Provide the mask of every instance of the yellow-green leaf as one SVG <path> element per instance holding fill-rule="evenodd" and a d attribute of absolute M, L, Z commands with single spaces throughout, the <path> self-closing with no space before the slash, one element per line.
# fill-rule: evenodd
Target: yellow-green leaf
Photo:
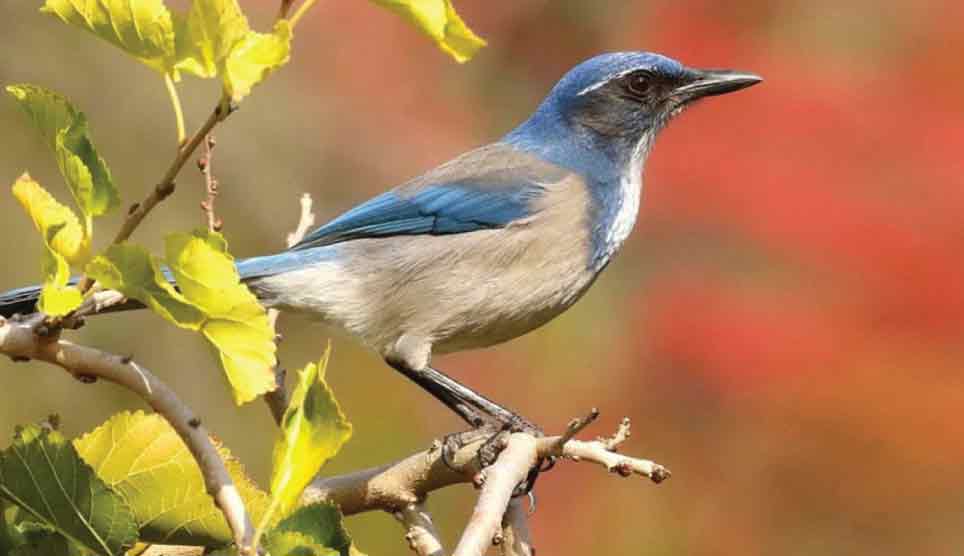
<path fill-rule="evenodd" d="M 328 460 L 338 453 L 342 446 L 351 436 L 352 428 L 324 380 L 324 376 L 331 350 L 329 346 L 318 365 L 309 364 L 298 373 L 298 381 L 281 424 L 281 434 L 275 445 L 272 460 L 271 491 L 272 501 L 266 516 L 270 517 L 275 511 L 286 516 L 295 505 L 302 491 Z"/>
<path fill-rule="evenodd" d="M 59 203 L 25 172 L 13 185 L 12 192 L 33 221 L 43 240 L 44 251 L 42 259 L 42 270 L 44 277 L 44 284 L 38 304 L 38 309 L 52 316 L 65 315 L 79 306 L 82 302 L 82 293 L 76 288 L 68 285 L 70 277 L 69 261 L 80 264 L 89 256 L 89 240 L 74 213 L 68 208 Z"/>
<path fill-rule="evenodd" d="M 83 296 L 78 288 L 68 285 L 70 277 L 69 266 L 64 258 L 48 247 L 45 250 L 42 264 L 45 277 L 43 286 L 37 305 L 38 310 L 52 316 L 62 316 L 71 312 L 82 304 Z"/>
<path fill-rule="evenodd" d="M 252 88 L 266 78 L 271 72 L 285 64 L 289 59 L 292 34 L 289 21 L 281 20 L 276 23 L 273 32 L 265 34 L 250 31 L 231 51 L 225 62 L 222 78 L 226 92 L 235 102 L 247 96 Z"/>
<path fill-rule="evenodd" d="M 155 543 L 218 546 L 232 541 L 231 531 L 206 489 L 200 470 L 186 446 L 171 426 L 160 416 L 137 411 L 118 413 L 93 431 L 75 440 L 74 444 L 80 456 L 106 484 L 124 496 L 140 526 L 139 539 Z M 217 446 L 252 518 L 259 519 L 267 506 L 267 495 L 248 478 L 242 466 L 225 448 Z"/>
<path fill-rule="evenodd" d="M 238 404 L 249 401 L 275 387 L 274 371 L 275 359 L 274 332 L 268 321 L 266 312 L 257 299 L 240 280 L 224 239 L 219 233 L 201 229 L 189 234 L 183 233 L 171 234 L 166 239 L 166 258 L 179 288 L 186 298 L 205 313 L 206 319 L 201 328 L 202 333 L 216 348 Z"/>
<path fill-rule="evenodd" d="M 74 447 L 58 431 L 31 425 L 22 429 L 15 437 L 12 445 L 0 454 L 0 495 L 28 511 L 39 522 L 97 555 L 112 556 L 121 553 L 136 542 L 137 529 L 133 514 L 123 497 L 106 485 L 78 455 Z"/>
<path fill-rule="evenodd" d="M 232 50 L 249 32 L 248 22 L 236 0 L 194 0 L 186 16 L 175 16 L 176 43 L 177 55 L 177 69 L 188 71 L 202 77 L 215 77 L 218 73 L 219 69 Z"/>
<path fill-rule="evenodd" d="M 90 255 L 90 241 L 73 211 L 58 202 L 42 187 L 25 172 L 14 184 L 12 188 L 13 194 L 33 220 L 35 226 L 52 249 L 71 263 L 82 264 Z"/>
<path fill-rule="evenodd" d="M 216 349 L 238 404 L 249 401 L 275 387 L 274 367 L 275 355 L 274 332 L 268 321 L 266 312 L 257 299 L 240 280 L 224 239 L 220 234 L 203 229 L 190 233 L 171 234 L 166 239 L 166 261 L 170 269 L 170 279 L 164 275 L 157 260 L 141 247 L 125 243 L 111 246 L 87 265 L 87 273 L 107 288 L 118 290 L 126 296 L 144 303 L 169 321 L 181 327 L 201 332 Z M 177 289 L 170 283 L 172 279 L 177 285 Z"/>
<path fill-rule="evenodd" d="M 57 93 L 37 86 L 22 84 L 6 86 L 6 90 L 14 98 L 29 117 L 55 153 L 60 170 L 79 208 L 84 215 L 88 236 L 90 232 L 89 217 L 102 215 L 120 204 L 119 196 L 106 163 L 99 155 L 90 138 L 86 117 L 65 98 Z"/>
<path fill-rule="evenodd" d="M 117 290 L 129 298 L 137 300 L 149 307 L 167 320 L 183 328 L 199 331 L 206 318 L 203 312 L 182 295 L 170 284 L 161 271 L 157 260 L 144 248 L 128 243 L 122 243 L 111 246 L 102 254 L 94 258 L 86 267 L 86 273 L 106 288 Z"/>
<path fill-rule="evenodd" d="M 172 17 L 162 0 L 47 0 L 41 11 L 53 15 L 66 23 L 79 27 L 116 46 L 148 66 L 162 73 L 170 72 L 175 61 L 175 41 Z"/>
<path fill-rule="evenodd" d="M 471 31 L 456 12 L 451 0 L 371 0 L 376 4 L 399 14 L 436 42 L 441 49 L 460 63 L 467 61 L 473 57 L 479 49 L 486 45 L 486 42 Z"/>

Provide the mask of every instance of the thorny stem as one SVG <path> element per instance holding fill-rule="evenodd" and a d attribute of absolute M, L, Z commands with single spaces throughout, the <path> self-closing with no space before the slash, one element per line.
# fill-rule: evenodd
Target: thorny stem
<path fill-rule="evenodd" d="M 215 207 L 215 201 L 219 191 L 219 182 L 213 177 L 212 161 L 213 163 L 212 152 L 216 142 L 213 135 L 208 134 L 204 142 L 205 148 L 203 156 L 198 161 L 198 166 L 204 178 L 206 196 L 204 201 L 201 202 L 201 207 L 205 215 L 208 228 L 211 231 L 220 231 L 223 225 L 223 221 L 216 216 Z"/>

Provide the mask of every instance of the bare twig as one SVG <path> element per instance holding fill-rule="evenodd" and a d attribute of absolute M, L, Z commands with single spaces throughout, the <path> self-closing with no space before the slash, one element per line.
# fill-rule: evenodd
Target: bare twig
<path fill-rule="evenodd" d="M 573 440 L 565 444 L 562 456 L 575 461 L 586 461 L 596 463 L 605 467 L 610 471 L 624 477 L 628 477 L 634 474 L 646 477 L 655 483 L 659 483 L 669 478 L 671 474 L 669 470 L 662 466 L 651 461 L 622 455 L 615 452 L 616 448 L 630 436 L 630 421 L 626 417 L 621 423 L 615 434 L 611 437 L 588 442 Z"/>
<path fill-rule="evenodd" d="M 83 382 L 92 382 L 99 378 L 121 385 L 142 397 L 155 411 L 166 419 L 186 444 L 200 467 L 207 489 L 222 512 L 234 535 L 234 539 L 242 554 L 252 554 L 251 540 L 253 528 L 238 491 L 230 477 L 223 461 L 212 442 L 208 433 L 194 413 L 176 395 L 169 387 L 145 368 L 126 357 L 111 354 L 92 348 L 71 343 L 52 336 L 45 337 L 37 334 L 37 325 L 43 321 L 43 314 L 24 323 L 0 318 L 0 352 L 16 360 L 36 359 L 59 366 Z"/>
<path fill-rule="evenodd" d="M 265 394 L 264 399 L 276 422 L 280 425 L 284 414 L 289 402 L 287 390 L 285 388 L 285 378 L 286 372 L 279 362 L 275 368 L 275 377 L 276 385 L 275 389 Z M 312 209 L 313 203 L 312 198 L 309 193 L 304 193 L 300 199 L 300 212 L 299 221 L 295 230 L 286 236 L 286 246 L 290 248 L 302 240 L 305 235 L 315 223 L 315 216 Z M 280 313 L 275 309 L 268 309 L 269 324 L 275 332 L 276 342 L 280 342 L 281 335 L 277 333 L 277 320 Z"/>
<path fill-rule="evenodd" d="M 176 186 L 175 179 L 183 167 L 193 154 L 204 139 L 218 124 L 229 116 L 234 109 L 229 102 L 219 102 L 208 118 L 189 140 L 183 145 L 178 147 L 176 156 L 161 179 L 144 200 L 131 206 L 125 220 L 115 236 L 112 243 L 116 244 L 127 240 L 151 210 L 164 199 L 174 192 Z M 85 275 L 77 286 L 82 292 L 86 292 L 93 284 L 93 280 Z"/>
<path fill-rule="evenodd" d="M 300 242 L 311 228 L 314 226 L 316 219 L 312 209 L 313 205 L 312 197 L 308 193 L 304 193 L 300 199 L 300 213 L 299 222 L 294 232 L 287 235 L 286 240 L 286 245 L 289 249 Z"/>
<path fill-rule="evenodd" d="M 395 518 L 402 524 L 406 531 L 405 537 L 411 549 L 419 556 L 445 556 L 445 552 L 432 519 L 424 505 L 420 503 L 413 503 L 406 506 L 394 513 Z"/>
<path fill-rule="evenodd" d="M 183 167 L 214 127 L 226 118 L 231 112 L 230 106 L 225 103 L 219 103 L 205 122 L 183 146 L 178 149 L 177 154 L 160 181 L 144 200 L 131 208 L 126 219 L 112 242 L 119 243 L 127 240 L 150 211 L 160 202 L 175 191 L 175 178 Z"/>
<path fill-rule="evenodd" d="M 538 440 L 530 434 L 514 433 L 508 436 L 504 448 L 494 464 L 482 471 L 483 477 L 481 491 L 473 513 L 452 556 L 483 556 L 501 532 L 502 519 L 516 486 L 525 480 L 530 470 L 539 463 Z"/>
<path fill-rule="evenodd" d="M 528 513 L 524 506 L 522 497 L 511 498 L 503 517 L 501 537 L 499 544 L 503 556 L 534 556 L 535 550 L 532 545 L 531 536 L 528 526 Z"/>
<path fill-rule="evenodd" d="M 209 133 L 204 142 L 205 147 L 204 154 L 197 160 L 198 167 L 204 179 L 205 187 L 205 198 L 201 203 L 202 212 L 204 212 L 207 225 L 210 231 L 220 231 L 223 226 L 223 222 L 221 218 L 217 217 L 215 209 L 215 202 L 219 192 L 219 184 L 213 175 L 213 150 L 216 144 L 216 141 L 213 135 Z"/>

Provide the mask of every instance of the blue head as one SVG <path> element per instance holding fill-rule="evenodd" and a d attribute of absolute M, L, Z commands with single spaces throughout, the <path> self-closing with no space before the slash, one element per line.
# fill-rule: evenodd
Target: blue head
<path fill-rule="evenodd" d="M 665 56 L 644 52 L 620 52 L 599 55 L 576 66 L 558 82 L 531 118 L 507 136 L 507 141 L 524 148 L 535 151 L 555 162 L 582 171 L 599 171 L 601 165 L 619 171 L 645 157 L 657 132 L 690 103 L 704 97 L 732 92 L 758 83 L 761 79 L 756 75 L 728 70 L 704 70 L 689 68 Z"/>

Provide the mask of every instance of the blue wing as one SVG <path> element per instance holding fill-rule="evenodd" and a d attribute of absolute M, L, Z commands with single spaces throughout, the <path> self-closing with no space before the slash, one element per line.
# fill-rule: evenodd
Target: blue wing
<path fill-rule="evenodd" d="M 471 152 L 407 184 L 378 196 L 349 211 L 311 232 L 293 250 L 302 250 L 362 238 L 428 234 L 435 235 L 460 233 L 503 227 L 514 221 L 527 217 L 536 209 L 533 202 L 544 194 L 544 183 L 557 181 L 566 171 L 504 144 L 495 144 Z"/>

